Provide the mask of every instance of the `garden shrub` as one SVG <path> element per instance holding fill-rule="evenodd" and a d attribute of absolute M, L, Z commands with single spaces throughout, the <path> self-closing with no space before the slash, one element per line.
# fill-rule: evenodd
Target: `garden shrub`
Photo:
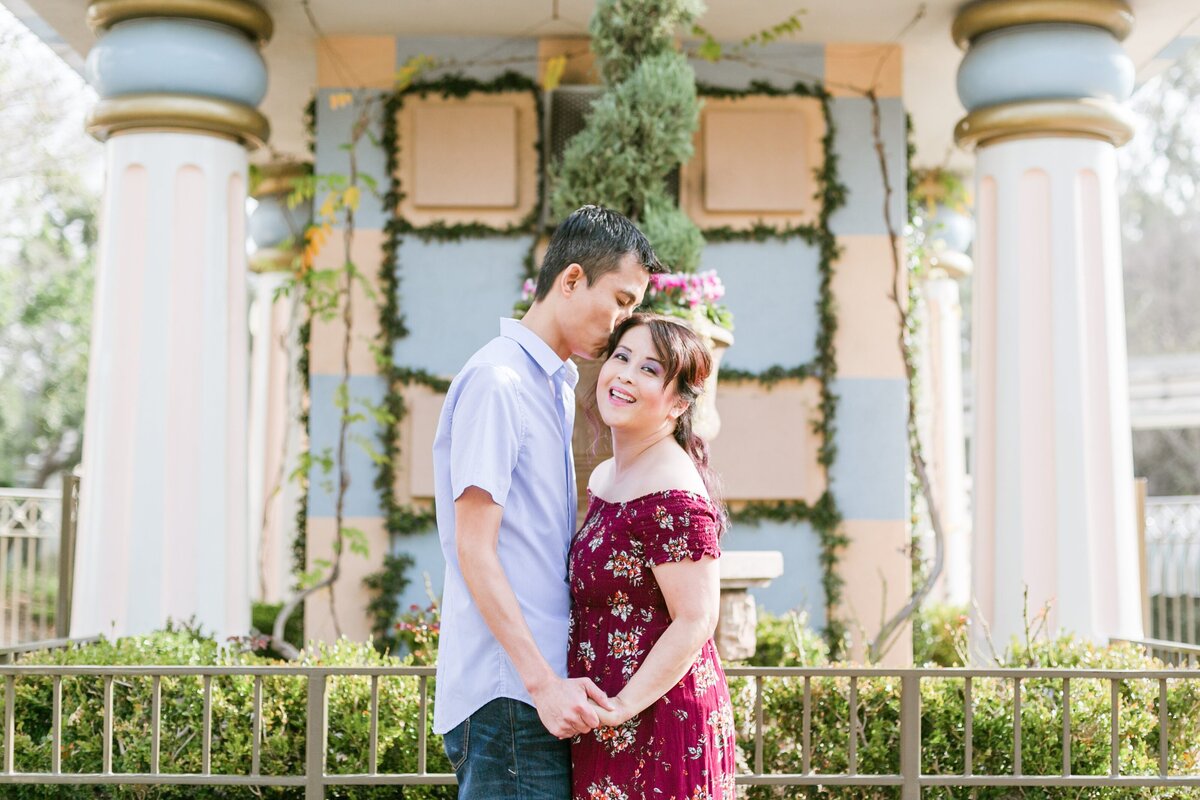
<path fill-rule="evenodd" d="M 123 665 L 267 665 L 281 662 L 223 647 L 193 630 L 183 629 L 27 656 L 24 664 Z M 261 771 L 269 775 L 298 774 L 304 768 L 306 692 L 303 678 L 264 678 Z M 928 774 L 961 774 L 964 761 L 964 679 L 951 677 L 922 681 L 922 770 Z M 900 753 L 900 681 L 894 677 L 858 679 L 858 771 L 863 774 L 898 772 Z M 327 770 L 332 774 L 366 772 L 369 735 L 370 678 L 337 676 L 329 680 Z M 161 767 L 165 773 L 201 771 L 202 679 L 163 677 Z M 213 773 L 246 774 L 251 764 L 252 676 L 213 678 Z M 1026 775 L 1058 774 L 1062 757 L 1061 680 L 1029 680 L 1022 683 L 1022 767 Z M 802 772 L 803 678 L 764 678 L 764 768 L 768 773 Z M 976 679 L 973 683 L 975 774 L 1010 774 L 1013 768 L 1012 681 Z M 103 679 L 63 678 L 63 771 L 101 771 Z M 416 772 L 419 701 L 416 678 L 380 678 L 379 769 L 382 773 Z M 1106 680 L 1071 680 L 1072 772 L 1081 775 L 1108 774 L 1110 686 Z M 1120 684 L 1120 759 L 1123 774 L 1155 774 L 1158 754 L 1158 682 L 1131 679 Z M 1100 647 L 1067 637 L 1010 648 L 1004 665 L 1022 667 L 1141 670 L 1163 668 L 1132 645 Z M 811 714 L 812 769 L 819 773 L 843 773 L 848 767 L 849 678 L 812 678 Z M 151 678 L 117 678 L 114 685 L 114 772 L 149 771 Z M 3 798 L 302 798 L 301 788 L 183 787 L 87 787 L 26 785 L 4 787 Z M 17 679 L 14 751 L 18 771 L 48 771 L 50 763 L 51 680 L 43 676 Z M 828 666 L 824 639 L 806 626 L 803 616 L 760 614 L 758 651 L 751 663 L 763 666 Z M 1173 680 L 1168 685 L 1170 768 L 1175 775 L 1200 770 L 1200 684 Z M 1195 788 L 1122 789 L 978 788 L 978 800 L 1083 798 L 1172 800 L 1196 797 Z M 341 641 L 307 652 L 300 665 L 347 666 L 393 666 L 412 662 L 380 654 L 371 643 Z M 887 787 L 745 787 L 745 797 L 899 798 L 899 790 Z M 739 769 L 746 772 L 753 763 L 754 681 L 735 677 L 730 682 L 739 732 Z M 455 787 L 328 787 L 329 798 L 454 798 Z M 439 737 L 428 734 L 428 771 L 450 772 Z M 928 788 L 924 798 L 969 798 L 970 789 Z M 437 612 L 422 611 L 431 635 L 425 645 L 436 649 Z M 955 623 L 947 625 L 950 640 L 957 636 Z"/>
<path fill-rule="evenodd" d="M 964 766 L 964 679 L 951 677 L 922 680 L 922 770 L 927 774 L 961 774 Z M 900 755 L 900 680 L 859 678 L 857 690 L 859 731 L 857 747 L 859 773 L 897 773 Z M 1059 775 L 1062 763 L 1062 681 L 1058 679 L 1022 681 L 1022 768 L 1025 775 Z M 1013 766 L 1013 682 L 977 679 L 973 680 L 973 767 L 975 774 L 1011 774 Z M 1058 639 L 1013 646 L 1004 656 L 1002 667 L 1039 668 L 1158 670 L 1165 667 L 1133 645 L 1096 646 L 1065 635 Z M 803 679 L 765 678 L 764 683 L 764 771 L 780 773 L 802 773 Z M 1071 680 L 1072 774 L 1108 775 L 1110 762 L 1110 683 L 1106 680 Z M 1119 747 L 1122 774 L 1158 774 L 1158 681 L 1130 680 L 1119 683 Z M 848 678 L 812 678 L 811 683 L 812 770 L 835 774 L 846 771 L 850 683 Z M 1170 771 L 1174 774 L 1195 773 L 1200 761 L 1200 681 L 1168 681 Z M 1096 798 L 1172 800 L 1197 797 L 1196 788 L 1004 788 L 976 788 L 977 800 Z M 827 662 L 813 659 L 817 649 L 803 645 L 813 635 L 784 617 L 760 616 L 759 635 L 766 647 L 755 656 L 754 663 L 775 666 L 824 666 Z M 885 787 L 749 787 L 747 797 L 900 798 L 899 789 Z M 742 764 L 753 763 L 754 695 L 749 680 L 731 681 L 737 708 Z M 946 610 L 933 624 L 926 651 L 944 658 L 956 651 L 957 617 Z M 924 798 L 970 798 L 970 788 L 926 788 Z"/>
<path fill-rule="evenodd" d="M 221 648 L 211 639 L 176 630 L 64 650 L 35 653 L 22 660 L 21 664 L 106 665 L 278 665 L 283 662 Z M 263 678 L 263 739 L 261 747 L 261 772 L 266 775 L 298 774 L 303 772 L 307 701 L 305 679 L 287 676 Z M 331 774 L 366 772 L 368 765 L 370 678 L 337 676 L 327 679 L 328 725 L 327 771 Z M 160 771 L 197 773 L 201 772 L 202 677 L 162 677 Z M 254 680 L 253 676 L 215 677 L 212 682 L 212 773 L 248 774 L 251 763 L 251 719 Z M 63 772 L 101 772 L 102 768 L 103 728 L 103 678 L 69 677 L 62 680 Z M 418 689 L 416 677 L 382 677 L 379 684 L 378 769 L 384 773 L 417 771 Z M 114 684 L 113 772 L 148 772 L 150 763 L 152 690 L 151 677 L 117 678 Z M 303 798 L 302 787 L 87 787 L 30 785 L 4 787 L 4 798 Z M 40 676 L 16 680 L 15 768 L 19 771 L 49 771 L 51 759 L 52 678 Z M 398 666 L 405 662 L 379 654 L 371 644 L 339 641 L 306 653 L 297 666 Z M 328 787 L 329 798 L 453 798 L 454 787 L 354 787 Z M 439 738 L 428 732 L 428 772 L 450 772 Z"/>

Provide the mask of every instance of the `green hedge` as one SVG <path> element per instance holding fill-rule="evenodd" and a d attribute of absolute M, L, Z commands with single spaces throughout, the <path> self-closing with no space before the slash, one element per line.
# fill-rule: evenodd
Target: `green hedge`
<path fill-rule="evenodd" d="M 927 774 L 961 774 L 964 766 L 964 679 L 924 680 L 922 684 L 922 770 Z M 858 770 L 862 773 L 898 773 L 900 748 L 900 688 L 898 679 L 858 679 L 857 693 L 861 730 L 857 742 Z M 1022 681 L 1022 767 L 1025 775 L 1060 774 L 1062 759 L 1062 682 L 1058 679 Z M 977 679 L 973 683 L 973 766 L 975 774 L 1011 774 L 1013 766 L 1013 682 Z M 1106 680 L 1071 680 L 1072 773 L 1079 775 L 1108 775 L 1110 762 L 1110 684 Z M 1011 647 L 1003 657 L 1003 667 L 1146 670 L 1166 668 L 1131 645 L 1098 647 L 1069 637 Z M 803 679 L 764 679 L 764 771 L 780 773 L 802 773 L 801 726 L 803 707 Z M 1134 680 L 1120 684 L 1119 743 L 1122 774 L 1158 774 L 1158 681 Z M 848 762 L 849 678 L 811 680 L 812 768 L 819 773 L 846 772 Z M 826 666 L 821 641 L 794 615 L 766 615 L 759 620 L 759 650 L 753 663 L 770 666 Z M 1168 682 L 1170 770 L 1175 775 L 1200 771 L 1200 680 Z M 965 646 L 965 618 L 955 609 L 932 608 L 920 620 L 917 641 L 922 663 L 955 662 Z M 1196 788 L 1148 789 L 1051 789 L 978 788 L 975 795 L 980 800 L 1016 798 L 1113 798 L 1193 799 L 1200 796 Z M 899 788 L 749 788 L 747 797 L 899 798 Z M 744 764 L 752 763 L 753 688 L 750 680 L 732 680 Z M 970 798 L 970 789 L 926 788 L 924 798 Z"/>
<path fill-rule="evenodd" d="M 27 664 L 141 665 L 259 665 L 280 663 L 258 656 L 233 653 L 192 632 L 175 630 L 72 650 L 38 653 L 23 660 Z M 304 759 L 306 692 L 302 678 L 264 678 L 262 773 L 270 775 L 299 774 Z M 366 772 L 369 729 L 369 678 L 332 677 L 328 694 L 329 739 L 328 768 L 331 773 Z M 161 769 L 168 772 L 199 772 L 201 763 L 202 695 L 200 677 L 162 678 Z M 963 680 L 946 678 L 922 683 L 923 771 L 936 774 L 963 770 Z M 863 723 L 857 746 L 860 773 L 899 771 L 899 680 L 884 678 L 858 681 L 859 718 Z M 96 772 L 101 770 L 103 682 L 100 678 L 63 678 L 63 771 Z M 249 771 L 253 677 L 214 678 L 212 772 L 242 774 Z M 1025 681 L 1022 695 L 1023 767 L 1026 774 L 1056 774 L 1061 765 L 1061 681 Z M 412 773 L 416 768 L 418 706 L 416 678 L 385 678 L 380 681 L 379 771 Z M 974 681 L 974 769 L 980 775 L 1012 772 L 1012 684 L 1006 681 Z M 803 680 L 767 678 L 764 682 L 764 768 L 769 772 L 800 773 Z M 1076 679 L 1072 683 L 1073 773 L 1105 775 L 1109 769 L 1109 682 Z M 1120 748 L 1123 773 L 1157 771 L 1158 682 L 1135 679 L 1121 684 Z M 847 767 L 849 679 L 812 679 L 812 767 L 819 772 L 843 772 Z M 149 771 L 151 678 L 121 678 L 114 688 L 114 771 Z M 5 798 L 301 798 L 303 790 L 268 788 L 9 786 L 0 793 Z M 50 765 L 51 679 L 23 678 L 16 682 L 16 769 L 45 772 Z M 1007 659 L 1013 666 L 1124 669 L 1160 669 L 1132 646 L 1099 648 L 1066 638 L 1011 650 Z M 826 644 L 797 617 L 762 615 L 756 665 L 826 665 Z M 1169 683 L 1171 770 L 1177 774 L 1200 770 L 1200 685 L 1175 681 Z M 978 800 L 1012 798 L 1193 798 L 1196 789 L 1126 789 L 978 789 Z M 407 663 L 378 653 L 371 645 L 342 642 L 322 646 L 301 663 L 328 666 L 380 666 Z M 750 787 L 747 797 L 899 798 L 895 789 Z M 735 678 L 731 683 L 739 729 L 742 770 L 752 763 L 753 682 Z M 454 787 L 350 787 L 327 789 L 330 798 L 455 797 Z M 429 771 L 449 772 L 439 738 L 429 734 Z M 952 613 L 930 628 L 955 641 L 961 638 Z M 926 798 L 968 798 L 966 789 L 926 789 Z M 930 652 L 954 652 L 932 643 Z"/>
<path fill-rule="evenodd" d="M 262 657 L 219 650 L 215 642 L 186 631 L 167 631 L 143 638 L 131 638 L 69 650 L 34 654 L 22 660 L 21 664 L 130 665 L 265 665 L 281 663 Z M 302 773 L 305 747 L 306 683 L 302 677 L 264 677 L 261 770 L 265 776 Z M 370 680 L 365 677 L 331 677 L 327 691 L 329 728 L 328 772 L 338 774 L 368 771 Z M 201 772 L 202 682 L 201 677 L 162 677 L 160 769 L 165 772 Z M 254 678 L 248 677 L 214 677 L 212 685 L 212 773 L 248 774 L 251 763 L 251 718 Z M 63 772 L 100 772 L 102 764 L 103 678 L 65 678 L 62 684 Z M 415 772 L 417 757 L 418 679 L 387 676 L 380 679 L 379 764 L 380 772 Z M 114 742 L 113 765 L 114 772 L 148 772 L 150 763 L 152 678 L 119 678 L 114 685 Z M 51 755 L 52 681 L 46 676 L 16 680 L 15 766 L 18 771 L 49 771 Z M 0 793 L 5 798 L 303 798 L 302 788 L 8 786 Z M 397 666 L 401 661 L 378 654 L 371 645 L 340 641 L 303 658 L 302 665 L 341 666 Z M 453 798 L 454 787 L 347 787 L 327 789 L 329 798 Z M 429 734 L 428 771 L 450 772 L 438 737 Z"/>

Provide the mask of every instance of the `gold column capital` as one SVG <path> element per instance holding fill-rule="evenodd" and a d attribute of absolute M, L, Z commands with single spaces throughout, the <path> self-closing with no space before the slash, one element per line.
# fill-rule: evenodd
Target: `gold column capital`
<path fill-rule="evenodd" d="M 1116 39 L 1123 40 L 1131 32 L 1134 20 L 1132 9 L 1126 0 L 977 0 L 960 8 L 952 27 L 952 37 L 961 49 L 967 49 L 973 40 L 989 32 L 1019 25 L 1043 23 L 1070 23 L 1088 25 L 1108 30 Z"/>
<path fill-rule="evenodd" d="M 87 132 L 100 141 L 123 132 L 156 130 L 197 132 L 223 136 L 237 141 L 252 149 L 261 146 L 269 137 L 269 124 L 266 118 L 255 109 L 242 104 L 216 98 L 173 94 L 135 94 L 100 100 L 91 111 L 85 125 Z"/>
<path fill-rule="evenodd" d="M 969 114 L 958 123 L 955 132 L 956 143 L 964 147 L 977 147 L 1011 139 L 1058 136 L 1091 138 L 1106 141 L 1119 147 L 1132 138 L 1134 129 L 1132 114 L 1121 105 L 1112 101 L 1087 98 L 1080 99 L 1029 101 L 1010 103 L 979 109 Z"/>
<path fill-rule="evenodd" d="M 259 5 L 249 0 L 90 0 L 87 11 L 87 22 L 94 32 L 99 33 L 120 22 L 133 19 L 153 17 L 168 17 L 200 20 L 223 24 L 238 29 L 257 42 L 264 43 L 270 39 L 273 33 L 273 20 L 267 11 Z"/>
<path fill-rule="evenodd" d="M 250 196 L 257 198 L 277 194 L 289 194 L 293 191 L 296 179 L 312 175 L 312 163 L 306 161 L 280 160 L 253 166 L 259 176 L 250 189 Z"/>

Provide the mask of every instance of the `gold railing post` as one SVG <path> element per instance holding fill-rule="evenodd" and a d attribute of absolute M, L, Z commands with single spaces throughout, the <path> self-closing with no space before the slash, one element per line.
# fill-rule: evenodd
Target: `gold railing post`
<path fill-rule="evenodd" d="M 55 625 L 57 638 L 67 638 L 69 634 L 73 587 L 73 575 L 78 491 L 80 479 L 68 472 L 63 474 L 61 504 L 58 578 L 59 582 Z"/>
<path fill-rule="evenodd" d="M 306 782 L 305 800 L 324 800 L 324 793 L 327 722 L 326 717 L 326 683 L 327 677 L 325 673 L 313 670 L 307 677 L 306 764 L 305 770 Z"/>
<path fill-rule="evenodd" d="M 900 773 L 903 781 L 901 800 L 920 800 L 922 794 L 920 781 L 921 765 L 921 714 L 920 675 L 907 673 L 901 676 L 901 748 Z"/>

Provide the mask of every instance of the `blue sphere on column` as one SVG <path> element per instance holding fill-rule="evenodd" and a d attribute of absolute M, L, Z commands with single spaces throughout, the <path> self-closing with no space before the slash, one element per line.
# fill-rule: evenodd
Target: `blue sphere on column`
<path fill-rule="evenodd" d="M 146 93 L 161 93 L 212 97 L 256 107 L 265 95 L 267 86 L 266 66 L 256 44 L 240 31 L 225 25 L 199 20 L 168 18 L 143 18 L 117 23 L 103 35 L 87 56 L 89 80 L 103 99 Z"/>
<path fill-rule="evenodd" d="M 1040 100 L 1089 98 L 1123 101 L 1131 94 L 1134 82 L 1134 66 L 1115 37 L 1105 29 L 1081 24 L 1055 23 L 1022 25 L 990 32 L 976 39 L 960 64 L 957 79 L 958 96 L 968 111 L 1007 103 Z"/>

